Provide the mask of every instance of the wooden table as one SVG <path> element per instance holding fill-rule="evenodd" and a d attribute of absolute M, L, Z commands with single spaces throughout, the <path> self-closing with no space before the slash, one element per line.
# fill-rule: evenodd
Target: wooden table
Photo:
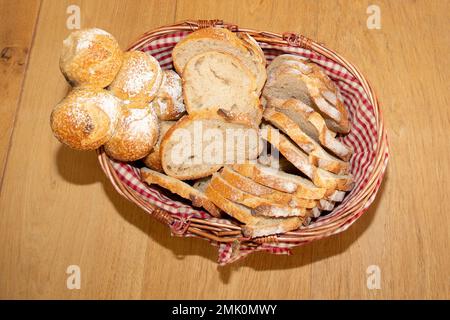
<path fill-rule="evenodd" d="M 245 299 L 366 298 L 450 298 L 449 216 L 448 211 L 450 168 L 449 29 L 450 2 L 446 0 L 424 1 L 242 1 L 136 1 L 107 0 L 101 1 L 15 1 L 1 0 L 0 5 L 0 165 L 1 192 L 0 201 L 0 298 L 122 298 Z M 49 115 L 52 108 L 69 90 L 57 66 L 61 42 L 68 34 L 66 9 L 71 4 L 78 5 L 81 11 L 81 27 L 102 27 L 116 36 L 123 47 L 146 30 L 185 19 L 206 19 L 219 18 L 242 26 L 279 32 L 296 31 L 326 44 L 356 64 L 371 82 L 378 94 L 387 124 L 392 156 L 382 188 L 370 210 L 346 232 L 294 250 L 294 256 L 276 256 L 260 253 L 230 266 L 217 267 L 216 250 L 201 239 L 170 238 L 169 229 L 153 220 L 115 192 L 100 169 L 94 152 L 74 152 L 60 145 L 52 135 L 49 126 Z M 79 265 L 81 272 L 81 289 L 69 290 L 66 286 L 68 265 Z M 378 4 L 381 10 L 381 29 L 368 29 L 366 9 L 371 4 Z M 371 265 L 379 266 L 381 273 L 381 289 L 368 290 L 366 270 Z"/>

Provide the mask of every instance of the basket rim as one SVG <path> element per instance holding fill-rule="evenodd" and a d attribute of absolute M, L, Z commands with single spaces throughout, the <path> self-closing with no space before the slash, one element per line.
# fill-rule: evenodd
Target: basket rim
<path fill-rule="evenodd" d="M 159 221 L 171 227 L 173 234 L 182 235 L 186 233 L 218 243 L 245 242 L 251 242 L 255 244 L 270 243 L 302 244 L 323 238 L 344 231 L 362 215 L 373 201 L 383 179 L 386 169 L 389 156 L 389 149 L 386 129 L 384 125 L 383 116 L 373 88 L 357 67 L 336 52 L 313 40 L 299 34 L 288 32 L 282 34 L 246 28 L 240 28 L 234 24 L 224 22 L 217 20 L 187 20 L 153 29 L 144 33 L 128 47 L 126 51 L 142 49 L 145 45 L 166 34 L 181 31 L 194 31 L 198 29 L 213 26 L 226 28 L 234 32 L 245 32 L 254 37 L 256 41 L 276 45 L 298 47 L 314 51 L 342 65 L 360 82 L 369 101 L 374 108 L 375 124 L 378 130 L 374 162 L 366 184 L 357 194 L 353 195 L 352 202 L 341 216 L 336 219 L 332 216 L 323 218 L 318 222 L 294 231 L 282 234 L 252 239 L 244 237 L 240 232 L 240 226 L 221 223 L 213 220 L 193 218 L 186 220 L 173 215 L 168 212 L 145 201 L 129 186 L 122 182 L 115 171 L 109 158 L 102 147 L 97 150 L 98 159 L 101 167 L 118 193 L 141 208 Z M 218 227 L 222 232 L 217 231 Z"/>

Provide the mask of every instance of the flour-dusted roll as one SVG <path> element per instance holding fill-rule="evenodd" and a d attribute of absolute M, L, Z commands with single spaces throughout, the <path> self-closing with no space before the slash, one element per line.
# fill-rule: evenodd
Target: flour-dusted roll
<path fill-rule="evenodd" d="M 97 88 L 75 88 L 53 109 L 51 116 L 51 127 L 56 138 L 61 142 L 72 148 L 82 150 L 92 150 L 98 148 L 111 138 L 113 134 L 119 119 L 121 102 L 106 90 Z"/>
<path fill-rule="evenodd" d="M 184 99 L 188 114 L 200 114 L 206 117 L 214 118 L 221 117 L 228 121 L 236 123 L 240 123 L 257 127 L 261 121 L 262 115 L 262 108 L 255 90 L 255 79 L 240 61 L 230 54 L 212 51 L 208 51 L 197 55 L 188 61 L 184 69 L 183 80 Z"/>
<path fill-rule="evenodd" d="M 162 83 L 160 88 L 155 99 L 151 103 L 151 108 L 153 108 L 158 116 L 159 120 L 177 120 L 183 116 L 186 112 L 185 106 L 183 101 L 182 86 L 182 80 L 176 72 L 172 70 L 164 70 Z"/>
<path fill-rule="evenodd" d="M 159 137 L 156 143 L 150 153 L 144 158 L 143 159 L 144 164 L 148 167 L 159 172 L 164 172 L 163 168 L 161 163 L 160 148 L 161 141 L 167 131 L 174 125 L 175 125 L 176 121 L 160 121 L 160 124 Z"/>
<path fill-rule="evenodd" d="M 105 145 L 105 150 L 108 155 L 116 160 L 125 161 L 133 161 L 141 159 L 150 153 L 158 138 L 159 126 L 158 120 L 154 111 L 150 108 L 134 107 L 124 107 L 114 134 Z"/>
<path fill-rule="evenodd" d="M 113 80 L 117 74 L 122 64 L 123 57 L 123 53 L 114 37 L 106 31 L 96 28 L 73 31 L 63 42 L 63 46 L 60 58 L 60 69 L 67 80 L 74 86 L 91 86 L 101 88 L 108 86 Z"/>
<path fill-rule="evenodd" d="M 261 152 L 263 146 L 260 138 L 258 129 L 224 121 L 219 119 L 211 119 L 200 116 L 186 115 L 173 126 L 169 129 L 162 139 L 160 148 L 161 162 L 165 173 L 173 177 L 183 180 L 188 180 L 200 178 L 208 176 L 217 171 L 226 164 L 230 164 L 243 162 L 247 159 L 255 159 Z"/>
<path fill-rule="evenodd" d="M 175 68 L 179 74 L 183 74 L 185 66 L 191 58 L 201 53 L 209 51 L 218 51 L 227 53 L 232 55 L 242 63 L 252 74 L 255 77 L 256 83 L 255 91 L 259 94 L 263 87 L 267 77 L 266 73 L 265 64 L 258 52 L 248 44 L 247 39 L 245 43 L 232 32 L 223 28 L 203 28 L 192 33 L 180 41 L 173 49 L 172 55 Z"/>
<path fill-rule="evenodd" d="M 157 60 L 149 54 L 139 51 L 131 51 L 125 53 L 124 56 L 123 63 L 116 77 L 109 87 L 113 94 L 126 102 L 143 104 L 148 103 L 155 97 L 161 85 L 163 75 L 162 74 L 162 70 Z"/>

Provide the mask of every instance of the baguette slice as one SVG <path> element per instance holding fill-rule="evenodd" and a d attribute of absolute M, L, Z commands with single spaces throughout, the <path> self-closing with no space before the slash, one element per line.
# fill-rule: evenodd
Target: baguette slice
<path fill-rule="evenodd" d="M 303 217 L 310 213 L 304 208 L 297 207 L 293 208 L 288 206 L 274 204 L 267 200 L 245 192 L 233 186 L 227 182 L 217 174 L 214 174 L 207 188 L 211 188 L 218 192 L 225 198 L 229 200 L 243 205 L 252 209 L 252 214 L 259 216 L 280 217 L 299 216 Z"/>
<path fill-rule="evenodd" d="M 310 163 L 318 167 L 336 174 L 345 174 L 349 172 L 349 163 L 336 158 L 327 152 L 313 139 L 309 136 L 292 120 L 286 115 L 271 108 L 267 108 L 264 112 L 264 118 L 287 135 L 304 151 L 308 154 Z"/>
<path fill-rule="evenodd" d="M 207 51 L 215 51 L 224 52 L 232 55 L 240 61 L 252 74 L 256 81 L 256 87 L 255 89 L 257 93 L 261 92 L 267 77 L 265 65 L 261 60 L 261 57 L 255 52 L 255 48 L 249 50 L 247 40 L 245 43 L 232 32 L 223 28 L 203 28 L 192 33 L 180 41 L 173 49 L 172 54 L 174 66 L 179 74 L 183 74 L 185 66 L 192 57 Z"/>
<path fill-rule="evenodd" d="M 331 211 L 333 210 L 335 206 L 335 202 L 326 200 L 327 199 L 321 199 L 318 204 L 317 208 L 321 210 L 327 211 Z"/>
<path fill-rule="evenodd" d="M 202 207 L 205 209 L 215 217 L 221 217 L 220 211 L 206 196 L 204 193 L 194 188 L 188 184 L 184 182 L 153 170 L 143 167 L 145 168 L 141 168 L 141 175 L 144 181 L 149 184 L 156 184 L 168 190 L 173 193 L 177 194 L 182 197 L 191 201 L 193 206 L 198 207 Z"/>
<path fill-rule="evenodd" d="M 242 205 L 233 202 L 225 198 L 212 188 L 207 188 L 206 194 L 210 200 L 225 212 L 237 220 L 245 224 L 242 228 L 244 236 L 252 238 L 284 233 L 298 229 L 301 225 L 302 219 L 298 217 L 280 218 L 270 218 L 253 216 L 250 209 Z"/>
<path fill-rule="evenodd" d="M 228 166 L 225 166 L 221 172 L 221 177 L 227 182 L 231 185 L 243 191 L 254 195 L 272 202 L 276 204 L 293 207 L 297 207 L 312 208 L 316 207 L 318 201 L 312 200 L 299 198 L 292 194 L 286 193 L 270 188 L 258 183 L 247 177 L 238 173 Z"/>
<path fill-rule="evenodd" d="M 295 99 L 289 99 L 285 100 L 281 99 L 267 99 L 267 107 L 272 107 L 288 116 L 292 120 L 296 122 L 301 128 L 301 129 L 311 137 L 344 161 L 348 161 L 351 157 L 353 150 L 338 140 L 336 138 L 336 133 L 328 129 L 322 116 L 300 101 Z"/>
<path fill-rule="evenodd" d="M 212 51 L 208 51 L 197 55 L 191 58 L 186 65 L 183 72 L 183 91 L 186 109 L 189 114 L 200 114 L 213 118 L 219 117 L 231 122 L 240 123 L 257 127 L 261 121 L 263 111 L 259 101 L 258 96 L 255 92 L 256 85 L 254 76 L 250 73 L 240 61 L 232 55 L 225 53 Z"/>
<path fill-rule="evenodd" d="M 291 55 L 286 56 L 282 55 L 274 59 L 275 67 L 270 68 L 267 83 L 263 93 L 267 97 L 271 96 L 282 99 L 295 98 L 314 108 L 318 112 L 325 117 L 326 125 L 334 131 L 341 133 L 348 133 L 350 129 L 349 115 L 345 107 L 340 93 L 337 87 L 334 83 L 319 66 L 311 62 L 303 61 L 299 59 L 293 59 Z"/>
<path fill-rule="evenodd" d="M 202 178 L 210 175 L 217 171 L 226 164 L 231 164 L 257 158 L 263 145 L 260 139 L 258 130 L 241 125 L 227 122 L 217 119 L 208 119 L 201 116 L 196 116 L 188 115 L 179 120 L 176 124 L 169 129 L 162 139 L 160 147 L 161 163 L 165 173 L 171 176 L 182 180 Z"/>
<path fill-rule="evenodd" d="M 353 179 L 351 175 L 337 175 L 317 167 L 309 163 L 308 156 L 291 142 L 282 134 L 276 129 L 269 125 L 263 125 L 262 138 L 269 142 L 274 146 L 291 162 L 303 173 L 312 180 L 315 185 L 329 190 L 335 190 L 348 191 L 352 189 L 354 184 Z"/>
<path fill-rule="evenodd" d="M 324 197 L 326 189 L 316 186 L 310 181 L 301 177 L 270 168 L 256 163 L 249 162 L 242 164 L 235 164 L 232 166 L 234 170 L 258 183 L 277 190 L 295 195 L 300 198 L 316 200 Z"/>

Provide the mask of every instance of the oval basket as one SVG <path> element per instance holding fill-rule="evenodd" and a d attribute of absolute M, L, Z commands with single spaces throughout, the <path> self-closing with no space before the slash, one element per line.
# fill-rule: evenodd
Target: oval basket
<path fill-rule="evenodd" d="M 214 26 L 226 28 L 234 32 L 247 32 L 255 38 L 263 50 L 269 63 L 277 55 L 287 53 L 303 56 L 320 65 L 340 89 L 351 117 L 352 127 L 350 134 L 341 138 L 344 143 L 353 147 L 354 153 L 350 161 L 351 171 L 355 178 L 355 187 L 345 198 L 343 202 L 327 215 L 315 219 L 308 225 L 297 230 L 278 235 L 252 239 L 246 238 L 241 234 L 241 227 L 231 220 L 214 218 L 204 211 L 195 209 L 188 204 L 171 199 L 169 195 L 149 186 L 141 181 L 138 164 L 122 163 L 109 158 L 104 152 L 102 148 L 98 149 L 98 159 L 102 168 L 118 192 L 123 196 L 136 204 L 159 221 L 169 226 L 174 236 L 194 236 L 209 240 L 214 245 L 219 246 L 219 264 L 225 264 L 234 261 L 252 252 L 263 251 L 279 254 L 290 254 L 290 248 L 344 231 L 362 215 L 373 201 L 382 181 L 389 157 L 387 138 L 380 109 L 375 94 L 365 78 L 356 67 L 341 56 L 320 44 L 303 36 L 292 33 L 280 34 L 243 28 L 217 20 L 200 20 L 198 21 L 187 21 L 163 27 L 147 32 L 131 45 L 127 50 L 141 50 L 153 55 L 160 63 L 163 69 L 172 68 L 171 52 L 176 43 L 190 33 L 200 28 Z"/>

